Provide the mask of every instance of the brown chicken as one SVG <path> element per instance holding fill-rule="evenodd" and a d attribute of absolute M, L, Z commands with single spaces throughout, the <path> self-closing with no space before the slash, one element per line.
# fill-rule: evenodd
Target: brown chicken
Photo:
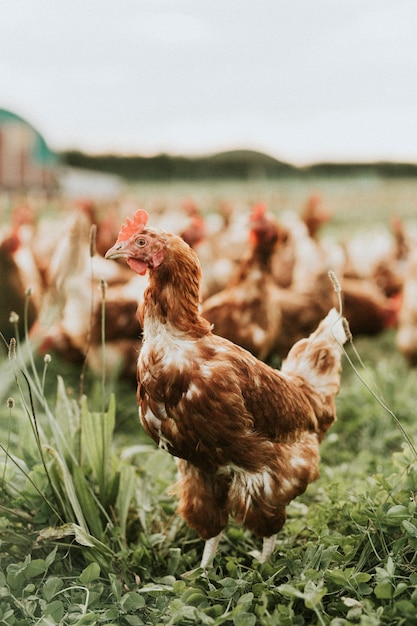
<path fill-rule="evenodd" d="M 398 301 L 399 307 L 399 315 L 398 328 L 396 334 L 396 347 L 404 357 L 409 365 L 413 367 L 417 367 L 417 250 L 414 248 L 410 253 L 407 260 L 402 294 Z"/>
<path fill-rule="evenodd" d="M 136 371 L 134 360 L 137 356 L 140 345 L 140 326 L 135 316 L 139 301 L 129 294 L 130 285 L 124 285 L 107 287 L 105 291 L 104 312 L 101 300 L 97 296 L 93 302 L 86 291 L 77 290 L 67 285 L 67 295 L 61 318 L 47 329 L 41 327 L 36 328 L 40 341 L 39 349 L 40 353 L 56 352 L 68 361 L 80 364 L 85 362 L 98 375 L 102 370 L 103 356 L 102 337 L 103 330 L 105 339 L 105 363 L 107 375 L 115 376 L 135 381 Z M 140 286 L 136 282 L 138 297 L 140 294 Z"/>
<path fill-rule="evenodd" d="M 206 540 L 201 566 L 206 567 L 215 555 L 221 534 L 230 516 L 263 539 L 262 561 L 267 560 L 274 548 L 276 535 L 285 523 L 286 507 L 291 500 L 305 491 L 307 485 L 318 477 L 319 444 L 335 417 L 334 397 L 340 386 L 341 348 L 345 335 L 339 314 L 333 309 L 309 338 L 301 340 L 292 349 L 280 372 L 259 361 L 248 351 L 212 333 L 210 323 L 201 316 L 199 306 L 201 271 L 197 255 L 180 237 L 158 229 L 146 228 L 148 213 L 140 210 L 122 226 L 116 243 L 106 254 L 107 258 L 124 257 L 131 268 L 140 275 L 149 271 L 149 283 L 140 313 L 143 330 L 143 341 L 138 360 L 138 399 L 140 418 L 145 429 L 159 446 L 178 459 L 180 501 L 178 511 L 188 524 Z"/>
<path fill-rule="evenodd" d="M 324 207 L 322 199 L 320 195 L 314 193 L 308 197 L 301 213 L 301 217 L 307 228 L 309 236 L 313 239 L 317 240 L 319 239 L 318 234 L 323 225 L 330 221 L 333 213 Z"/>
<path fill-rule="evenodd" d="M 206 299 L 224 289 L 236 273 L 243 257 L 247 250 L 247 217 L 244 210 L 235 210 L 228 203 L 222 203 L 219 208 L 218 212 L 211 212 L 201 224 L 202 215 L 198 221 L 194 218 L 185 230 L 185 237 L 181 235 L 197 253 L 202 271 L 201 297 Z"/>
<path fill-rule="evenodd" d="M 14 228 L 12 232 L 0 242 L 0 331 L 8 342 L 15 333 L 15 329 L 9 322 L 10 312 L 16 312 L 19 318 L 18 325 L 19 336 L 23 337 L 26 325 L 30 329 L 33 325 L 38 315 L 41 295 L 41 279 L 29 247 L 22 239 L 18 228 Z M 28 297 L 29 290 L 32 295 Z M 27 318 L 25 323 L 25 310 Z"/>
<path fill-rule="evenodd" d="M 275 248 L 279 243 L 281 233 L 278 225 L 266 212 L 265 204 L 257 204 L 253 208 L 250 218 L 250 239 L 252 246 L 249 256 L 244 258 L 235 276 L 225 288 L 204 301 L 202 307 L 202 315 L 213 324 L 214 333 L 226 338 L 243 347 L 260 359 L 265 360 L 272 350 L 281 326 L 280 289 L 276 284 L 271 271 L 271 257 Z"/>
<path fill-rule="evenodd" d="M 274 278 L 281 285 L 279 301 L 278 305 L 281 311 L 281 332 L 277 335 L 273 352 L 284 358 L 295 342 L 313 332 L 319 323 L 337 303 L 335 293 L 331 290 L 328 274 L 330 270 L 335 270 L 321 244 L 311 237 L 306 226 L 303 221 L 297 217 L 286 222 L 287 238 L 282 246 L 276 248 L 272 259 Z M 286 287 L 274 268 L 274 262 L 283 261 L 284 275 L 288 276 L 289 262 L 291 256 L 287 253 L 292 250 L 293 262 L 291 266 L 291 278 L 289 283 Z"/>
<path fill-rule="evenodd" d="M 102 329 L 106 340 L 105 361 L 108 374 L 122 376 L 135 381 L 136 374 L 134 363 L 140 344 L 139 337 L 141 330 L 135 314 L 146 284 L 146 278 L 134 275 L 123 265 L 106 261 L 98 255 L 92 256 L 93 251 L 89 239 L 89 223 L 84 214 L 78 211 L 66 224 L 66 235 L 49 260 L 48 285 L 35 336 L 40 342 L 40 352 L 57 352 L 70 362 L 81 363 L 85 361 L 93 371 L 101 372 L 103 356 L 102 343 Z M 105 284 L 104 320 L 102 300 Z"/>
<path fill-rule="evenodd" d="M 396 327 L 398 320 L 399 301 L 396 295 L 389 297 L 386 296 L 373 280 L 365 278 L 342 278 L 341 282 L 342 286 L 342 296 L 344 313 L 349 323 L 350 330 L 354 336 L 363 335 L 375 335 L 387 329 Z"/>

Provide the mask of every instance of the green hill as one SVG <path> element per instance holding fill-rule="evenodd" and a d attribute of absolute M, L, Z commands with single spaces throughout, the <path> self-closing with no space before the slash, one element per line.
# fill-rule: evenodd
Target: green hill
<path fill-rule="evenodd" d="M 295 176 L 329 176 L 378 175 L 387 177 L 402 176 L 413 177 L 417 176 L 417 163 L 393 163 L 389 162 L 355 163 L 326 162 L 313 164 L 305 167 L 300 167 L 278 160 L 267 154 L 253 150 L 233 150 L 200 157 L 190 157 L 162 154 L 148 157 L 137 155 L 117 155 L 113 154 L 93 155 L 73 150 L 60 153 L 63 162 L 70 166 L 90 170 L 116 174 L 130 181 L 139 180 L 212 179 L 241 179 L 241 180 Z"/>

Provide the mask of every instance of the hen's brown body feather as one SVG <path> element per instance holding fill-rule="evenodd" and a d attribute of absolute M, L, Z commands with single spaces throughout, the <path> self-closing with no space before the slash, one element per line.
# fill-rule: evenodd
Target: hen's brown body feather
<path fill-rule="evenodd" d="M 130 244 L 116 244 L 107 255 L 124 255 L 133 269 L 140 271 L 145 263 L 149 270 L 149 286 L 145 294 L 141 315 L 143 338 L 138 364 L 138 398 L 141 420 L 145 429 L 157 444 L 178 459 L 180 501 L 178 510 L 190 526 L 206 539 L 214 537 L 225 527 L 230 515 L 260 536 L 269 537 L 280 530 L 285 521 L 285 506 L 305 490 L 309 482 L 318 477 L 319 443 L 335 417 L 334 396 L 339 387 L 340 346 L 331 334 L 331 324 L 337 322 L 337 316 L 317 330 L 315 336 L 294 347 L 295 353 L 289 354 L 287 371 L 281 372 L 273 369 L 242 348 L 212 333 L 210 325 L 199 313 L 200 268 L 196 254 L 177 236 L 146 228 L 137 241 L 146 241 L 142 250 L 134 252 Z M 312 378 L 317 388 L 304 375 L 303 367 L 314 370 Z"/>

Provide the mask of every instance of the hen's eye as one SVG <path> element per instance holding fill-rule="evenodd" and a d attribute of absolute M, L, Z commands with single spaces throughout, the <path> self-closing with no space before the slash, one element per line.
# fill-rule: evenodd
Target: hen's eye
<path fill-rule="evenodd" d="M 141 237 L 136 240 L 136 245 L 139 247 L 144 247 L 146 244 L 146 239 L 142 237 Z"/>

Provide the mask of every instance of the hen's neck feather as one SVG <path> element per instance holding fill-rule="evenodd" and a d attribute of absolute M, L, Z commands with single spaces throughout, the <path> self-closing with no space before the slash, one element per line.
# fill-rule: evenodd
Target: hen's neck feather
<path fill-rule="evenodd" d="M 168 324 L 173 328 L 194 338 L 198 338 L 211 332 L 211 324 L 201 316 L 199 311 L 200 299 L 201 268 L 197 255 L 181 238 L 170 234 L 163 262 L 158 268 L 149 270 L 149 284 L 144 297 L 144 325 L 148 319 L 153 322 Z"/>

